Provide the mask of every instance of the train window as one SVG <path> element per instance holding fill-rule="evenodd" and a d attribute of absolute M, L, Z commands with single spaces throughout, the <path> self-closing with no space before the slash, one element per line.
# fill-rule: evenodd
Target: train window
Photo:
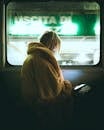
<path fill-rule="evenodd" d="M 7 60 L 9 64 L 14 65 L 22 65 L 24 60 L 26 56 L 26 52 L 28 43 L 34 41 L 39 41 L 39 37 L 44 31 L 51 30 L 55 31 L 60 36 L 61 40 L 61 47 L 60 52 L 59 54 L 55 54 L 56 58 L 60 65 L 64 66 L 83 65 L 95 65 L 99 62 L 100 58 L 100 7 L 98 3 L 94 2 L 64 2 L 60 1 L 60 2 L 51 1 L 49 2 L 12 2 L 8 3 L 6 11 L 6 15 L 7 23 L 6 21 L 7 41 Z"/>

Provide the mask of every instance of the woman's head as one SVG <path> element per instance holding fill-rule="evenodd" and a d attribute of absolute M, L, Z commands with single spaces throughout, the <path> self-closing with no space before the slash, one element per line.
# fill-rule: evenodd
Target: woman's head
<path fill-rule="evenodd" d="M 53 51 L 61 49 L 60 48 L 60 43 L 61 41 L 59 37 L 55 32 L 51 31 L 47 31 L 41 36 L 40 41 L 40 42 L 50 49 L 51 50 Z"/>

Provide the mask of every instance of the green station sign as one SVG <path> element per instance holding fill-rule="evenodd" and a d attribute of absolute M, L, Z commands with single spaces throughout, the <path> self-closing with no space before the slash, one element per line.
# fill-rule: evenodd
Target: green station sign
<path fill-rule="evenodd" d="M 31 36 L 29 35 L 35 36 L 39 35 L 43 32 L 48 30 L 52 30 L 56 31 L 59 35 L 76 36 L 94 36 L 99 34 L 100 32 L 100 20 L 96 14 L 79 14 L 73 15 L 69 14 L 63 15 L 64 14 L 57 15 L 51 14 L 53 15 L 45 15 L 47 14 L 39 15 L 20 15 L 15 14 L 8 17 L 8 31 L 9 35 L 26 35 Z"/>

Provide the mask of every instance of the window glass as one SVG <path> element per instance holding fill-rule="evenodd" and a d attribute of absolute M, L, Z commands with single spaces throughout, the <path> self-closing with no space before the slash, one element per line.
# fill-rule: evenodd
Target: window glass
<path fill-rule="evenodd" d="M 60 65 L 66 66 L 71 65 L 95 65 L 99 62 L 100 58 L 100 8 L 98 4 L 99 3 L 93 2 L 30 2 L 32 3 L 27 2 L 21 3 L 23 2 L 10 2 L 7 6 L 6 14 L 7 24 L 6 22 L 7 38 L 7 60 L 9 64 L 14 65 L 22 65 L 24 60 L 26 57 L 27 46 L 29 42 L 35 41 L 39 41 L 39 38 L 41 34 L 48 30 L 52 30 L 56 32 L 60 36 L 61 40 L 61 48 L 59 54 L 55 54 L 55 56 Z"/>

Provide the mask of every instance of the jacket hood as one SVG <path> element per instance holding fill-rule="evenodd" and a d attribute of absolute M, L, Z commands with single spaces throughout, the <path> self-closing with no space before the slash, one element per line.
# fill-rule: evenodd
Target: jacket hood
<path fill-rule="evenodd" d="M 30 55 L 34 55 L 36 58 L 36 56 L 41 58 L 45 60 L 46 62 L 50 62 L 55 68 L 57 71 L 59 68 L 59 67 L 55 58 L 52 51 L 50 50 L 42 44 L 40 43 L 30 43 L 28 47 L 27 54 Z"/>

